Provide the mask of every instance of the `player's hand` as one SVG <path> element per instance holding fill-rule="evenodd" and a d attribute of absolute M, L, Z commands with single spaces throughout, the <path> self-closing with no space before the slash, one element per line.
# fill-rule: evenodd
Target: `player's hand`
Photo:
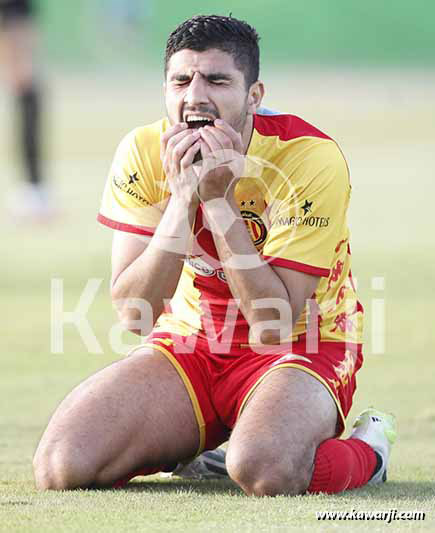
<path fill-rule="evenodd" d="M 169 187 L 173 197 L 184 202 L 188 205 L 196 204 L 200 203 L 197 194 L 197 190 L 199 179 L 192 166 L 195 155 L 200 151 L 200 135 L 198 130 L 188 129 L 186 123 L 179 123 L 169 129 L 161 136 L 161 145 L 160 156 L 163 164 L 163 168 L 168 180 Z"/>
<path fill-rule="evenodd" d="M 222 120 L 216 120 L 213 127 L 207 126 L 200 128 L 201 144 L 202 166 L 198 193 L 201 201 L 204 202 L 217 198 L 224 198 L 227 193 L 232 193 L 236 184 L 243 173 L 244 167 L 244 163 L 243 146 L 241 134 L 236 132 L 229 124 Z"/>

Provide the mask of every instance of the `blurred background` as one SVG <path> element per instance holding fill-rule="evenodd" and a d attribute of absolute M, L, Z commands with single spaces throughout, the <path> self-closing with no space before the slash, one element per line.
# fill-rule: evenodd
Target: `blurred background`
<path fill-rule="evenodd" d="M 48 417 L 67 392 L 87 375 L 122 355 L 111 350 L 107 333 L 116 321 L 109 297 L 111 231 L 98 226 L 95 219 L 109 166 L 120 138 L 134 127 L 157 120 L 164 114 L 162 63 L 166 37 L 178 24 L 194 14 L 232 14 L 255 26 L 261 37 L 261 76 L 266 86 L 265 106 L 301 116 L 336 139 L 342 148 L 351 168 L 353 195 L 349 216 L 352 235 L 353 269 L 366 312 L 366 365 L 359 375 L 359 385 L 351 415 L 370 404 L 398 414 L 400 436 L 392 468 L 395 479 L 426 478 L 435 467 L 435 426 L 434 347 L 435 226 L 432 204 L 435 193 L 435 4 L 423 0 L 405 1 L 310 0 L 309 4 L 298 2 L 243 0 L 160 2 L 153 0 L 77 0 L 70 2 L 35 0 L 38 46 L 34 46 L 36 71 L 42 94 L 43 156 L 42 174 L 55 212 L 44 221 L 17 220 L 7 209 L 7 197 L 23 180 L 23 166 L 19 156 L 17 119 L 13 96 L 2 63 L 0 69 L 0 199 L 2 206 L 0 281 L 2 350 L 0 368 L 0 389 L 4 396 L 0 413 L 0 460 L 7 478 L 30 480 L 30 458 Z M 87 315 L 101 349 L 90 355 L 74 326 L 64 326 L 64 354 L 52 355 L 50 343 L 51 279 L 63 279 L 65 311 L 73 311 L 90 277 L 104 280 Z M 133 345 L 138 340 L 126 334 L 124 343 Z"/>

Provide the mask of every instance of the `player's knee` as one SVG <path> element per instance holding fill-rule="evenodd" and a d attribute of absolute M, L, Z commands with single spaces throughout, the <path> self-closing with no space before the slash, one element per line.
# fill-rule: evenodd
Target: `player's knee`
<path fill-rule="evenodd" d="M 303 461 L 295 461 L 287 458 L 283 460 L 277 457 L 276 455 L 269 457 L 258 455 L 244 455 L 239 457 L 235 454 L 227 454 L 226 464 L 229 475 L 244 491 L 247 495 L 262 496 L 293 495 L 302 494 L 306 491 L 309 485 L 311 477 L 311 467 Z"/>
<path fill-rule="evenodd" d="M 303 494 L 307 490 L 309 483 L 303 475 L 299 472 L 295 472 L 290 469 L 288 464 L 282 465 L 270 465 L 267 469 L 261 470 L 253 476 L 240 480 L 239 484 L 246 494 L 260 497 L 267 496 L 290 495 L 296 495 Z"/>
<path fill-rule="evenodd" d="M 52 446 L 40 447 L 35 454 L 33 464 L 35 483 L 38 490 L 67 490 L 89 486 L 92 482 L 95 474 L 89 464 L 85 464 L 84 460 L 80 457 L 77 450 L 72 450 L 60 445 L 56 446 Z"/>

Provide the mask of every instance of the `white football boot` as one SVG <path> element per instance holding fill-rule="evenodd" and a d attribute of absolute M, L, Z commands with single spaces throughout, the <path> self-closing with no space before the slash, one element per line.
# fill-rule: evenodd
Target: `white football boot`
<path fill-rule="evenodd" d="M 371 407 L 362 412 L 355 420 L 350 438 L 354 438 L 359 439 L 365 442 L 374 450 L 377 455 L 379 463 L 375 472 L 367 484 L 376 484 L 387 481 L 387 469 L 392 447 L 395 441 L 397 436 L 395 419 L 394 415 L 381 412 Z"/>
<path fill-rule="evenodd" d="M 179 463 L 173 472 L 165 473 L 160 474 L 163 477 L 170 477 L 177 476 L 186 479 L 202 480 L 209 479 L 218 479 L 227 478 L 228 476 L 225 464 L 225 459 L 226 453 L 224 449 L 218 448 L 214 450 L 209 450 L 204 452 L 189 463 Z"/>

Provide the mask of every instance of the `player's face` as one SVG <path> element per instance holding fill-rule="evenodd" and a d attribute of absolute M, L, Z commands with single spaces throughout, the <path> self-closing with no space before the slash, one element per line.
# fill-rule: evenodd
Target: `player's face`
<path fill-rule="evenodd" d="M 237 132 L 242 132 L 245 125 L 248 112 L 248 92 L 246 88 L 244 74 L 236 68 L 232 56 L 217 49 L 211 49 L 201 52 L 185 49 L 172 55 L 169 62 L 165 88 L 166 108 L 171 125 L 180 122 L 191 122 L 191 127 L 198 127 L 203 126 L 204 122 L 193 123 L 195 118 L 202 117 L 213 121 L 217 118 L 224 120 L 232 126 Z"/>

